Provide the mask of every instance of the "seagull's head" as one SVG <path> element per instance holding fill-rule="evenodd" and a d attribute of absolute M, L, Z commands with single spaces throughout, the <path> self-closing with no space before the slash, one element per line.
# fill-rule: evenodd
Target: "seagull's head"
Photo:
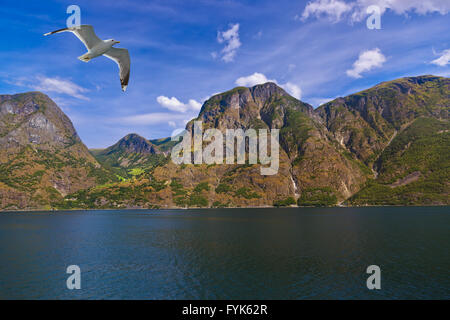
<path fill-rule="evenodd" d="M 113 44 L 111 45 L 119 44 L 120 42 L 121 41 L 117 41 L 113 39 L 109 39 L 111 40 L 106 40 L 111 43 Z"/>

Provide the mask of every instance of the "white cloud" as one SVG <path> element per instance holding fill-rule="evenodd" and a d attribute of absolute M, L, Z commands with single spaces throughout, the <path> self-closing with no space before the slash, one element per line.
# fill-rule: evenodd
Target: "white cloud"
<path fill-rule="evenodd" d="M 288 82 L 285 84 L 279 85 L 283 88 L 294 97 L 297 99 L 301 99 L 302 92 L 300 87 L 290 82 Z"/>
<path fill-rule="evenodd" d="M 446 49 L 448 50 L 444 50 L 441 56 L 438 58 L 430 62 L 433 64 L 443 67 L 449 64 L 450 64 L 450 49 Z"/>
<path fill-rule="evenodd" d="M 199 111 L 200 111 L 202 107 L 202 103 L 200 103 L 197 101 L 193 99 L 190 99 L 188 104 L 192 110 Z"/>
<path fill-rule="evenodd" d="M 165 96 L 160 96 L 158 97 L 157 98 L 157 102 L 163 107 L 172 111 L 174 111 L 184 113 L 188 111 L 198 111 L 202 108 L 202 104 L 191 98 L 187 104 L 183 103 L 180 101 L 175 97 L 169 98 Z"/>
<path fill-rule="evenodd" d="M 376 5 L 380 7 L 382 13 L 389 9 L 398 14 L 406 14 L 410 12 L 415 12 L 416 14 L 425 15 L 431 13 L 439 13 L 443 15 L 447 14 L 450 10 L 450 2 L 447 0 L 357 0 L 357 7 L 364 10 L 371 5 Z"/>
<path fill-rule="evenodd" d="M 272 82 L 276 83 L 276 80 L 269 80 L 264 74 L 255 72 L 254 74 L 245 77 L 241 77 L 236 80 L 235 84 L 239 86 L 251 87 L 259 84 L 263 84 L 268 82 Z"/>
<path fill-rule="evenodd" d="M 272 80 L 268 79 L 265 75 L 261 73 L 256 72 L 253 74 L 245 77 L 241 77 L 236 80 L 235 84 L 239 86 L 251 87 L 259 84 L 263 84 L 269 82 L 275 83 L 284 89 L 290 94 L 297 99 L 301 99 L 302 90 L 299 86 L 289 82 L 283 84 L 279 84 L 277 80 Z"/>
<path fill-rule="evenodd" d="M 241 45 L 239 34 L 239 30 L 240 24 L 233 24 L 235 25 L 230 25 L 230 29 L 222 32 L 218 31 L 217 40 L 220 43 L 225 43 L 225 47 L 221 50 L 222 56 L 222 60 L 225 62 L 233 62 L 237 51 Z"/>
<path fill-rule="evenodd" d="M 361 73 L 372 70 L 372 69 L 381 67 L 384 63 L 386 61 L 386 57 L 382 54 L 379 48 L 374 49 L 365 51 L 360 54 L 358 59 L 354 63 L 352 69 L 346 71 L 347 75 L 354 78 L 362 78 Z"/>
<path fill-rule="evenodd" d="M 38 76 L 37 79 L 39 83 L 31 86 L 36 90 L 46 92 L 53 92 L 61 94 L 65 94 L 79 99 L 86 100 L 90 99 L 82 94 L 89 91 L 88 90 L 79 86 L 71 81 L 63 79 L 57 78 L 51 78 Z"/>
<path fill-rule="evenodd" d="M 60 94 L 64 94 L 73 97 L 84 100 L 91 100 L 83 94 L 89 91 L 89 90 L 82 87 L 69 80 L 55 77 L 54 78 L 43 76 L 35 76 L 37 77 L 27 78 L 23 77 L 15 79 L 7 82 L 17 86 L 26 87 L 37 91 L 41 91 L 45 93 L 51 92 Z"/>
<path fill-rule="evenodd" d="M 347 2 L 340 0 L 313 0 L 307 4 L 302 14 L 302 20 L 306 20 L 310 17 L 320 18 L 324 17 L 333 22 L 338 22 L 344 17 L 348 16 L 353 21 L 360 21 L 367 17 L 366 9 L 372 5 L 378 6 L 383 14 L 388 10 L 390 10 L 396 14 L 401 15 L 411 13 L 415 13 L 420 15 L 424 15 L 432 13 L 437 13 L 444 15 L 450 12 L 450 1 L 446 0 L 359 0 Z"/>
<path fill-rule="evenodd" d="M 301 18 L 303 21 L 314 15 L 317 18 L 326 17 L 333 22 L 337 22 L 341 20 L 342 15 L 352 10 L 353 4 L 347 4 L 346 2 L 337 0 L 316 0 L 308 3 L 303 12 Z"/>

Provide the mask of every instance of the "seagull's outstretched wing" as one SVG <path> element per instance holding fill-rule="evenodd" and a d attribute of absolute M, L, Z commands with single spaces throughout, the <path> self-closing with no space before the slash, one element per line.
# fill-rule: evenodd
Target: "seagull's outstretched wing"
<path fill-rule="evenodd" d="M 128 50 L 124 49 L 116 48 L 111 48 L 103 55 L 110 59 L 114 61 L 118 64 L 120 70 L 119 73 L 122 89 L 125 92 L 128 85 L 130 73 L 130 58 Z"/>
<path fill-rule="evenodd" d="M 93 27 L 90 25 L 80 25 L 82 26 L 61 29 L 51 32 L 44 34 L 44 36 L 46 36 L 57 33 L 66 32 L 71 32 L 75 34 L 86 47 L 89 51 L 91 49 L 100 42 L 102 42 L 102 40 L 98 38 L 94 31 Z"/>

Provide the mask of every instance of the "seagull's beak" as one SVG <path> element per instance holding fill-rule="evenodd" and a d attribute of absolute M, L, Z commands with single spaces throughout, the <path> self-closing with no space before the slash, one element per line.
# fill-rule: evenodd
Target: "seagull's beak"
<path fill-rule="evenodd" d="M 120 43 L 120 41 L 116 41 L 116 43 Z"/>

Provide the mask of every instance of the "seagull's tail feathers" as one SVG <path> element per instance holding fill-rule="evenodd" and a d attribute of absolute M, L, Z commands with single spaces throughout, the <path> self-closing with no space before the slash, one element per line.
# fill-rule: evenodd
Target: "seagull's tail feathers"
<path fill-rule="evenodd" d="M 85 54 L 77 58 L 80 60 L 87 63 L 88 62 L 91 60 L 91 56 L 90 58 L 89 53 L 85 53 Z"/>

